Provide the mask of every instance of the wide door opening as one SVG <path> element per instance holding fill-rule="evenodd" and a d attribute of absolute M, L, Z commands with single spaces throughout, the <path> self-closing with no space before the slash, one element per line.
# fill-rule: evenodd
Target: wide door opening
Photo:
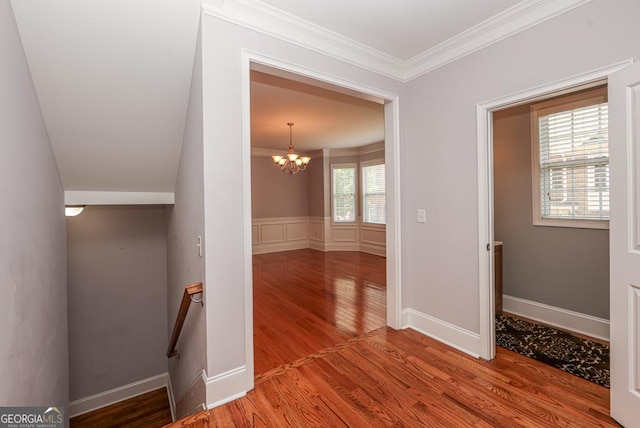
<path fill-rule="evenodd" d="M 384 100 L 261 65 L 252 66 L 250 83 L 251 91 L 251 196 L 253 353 L 256 381 L 286 365 L 309 358 L 340 343 L 387 325 L 386 197 L 385 116 Z"/>

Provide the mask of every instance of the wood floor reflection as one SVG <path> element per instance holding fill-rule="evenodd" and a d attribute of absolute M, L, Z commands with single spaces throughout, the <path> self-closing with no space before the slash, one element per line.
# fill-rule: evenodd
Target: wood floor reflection
<path fill-rule="evenodd" d="M 253 256 L 254 304 L 254 335 L 255 375 L 261 375 L 275 368 L 381 327 L 386 324 L 386 289 L 385 282 L 386 258 L 359 252 L 323 252 L 306 249 L 294 251 L 257 255 Z"/>

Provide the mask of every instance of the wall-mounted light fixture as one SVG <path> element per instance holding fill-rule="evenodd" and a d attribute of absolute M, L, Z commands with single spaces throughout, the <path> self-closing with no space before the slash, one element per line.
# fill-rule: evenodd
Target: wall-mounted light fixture
<path fill-rule="evenodd" d="M 71 217 L 76 216 L 82 213 L 85 207 L 85 205 L 68 205 L 66 206 L 65 207 L 65 214 L 67 217 Z"/>

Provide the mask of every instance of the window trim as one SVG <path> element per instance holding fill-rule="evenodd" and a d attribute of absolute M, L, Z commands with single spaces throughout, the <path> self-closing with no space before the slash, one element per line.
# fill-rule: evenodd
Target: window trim
<path fill-rule="evenodd" d="M 540 194 L 540 150 L 538 117 L 595 104 L 607 102 L 607 86 L 596 88 L 584 92 L 556 98 L 538 103 L 532 104 L 530 108 L 531 136 L 532 180 L 532 214 L 534 226 L 543 226 L 573 228 L 600 229 L 609 229 L 609 220 L 549 218 L 542 218 Z"/>
<path fill-rule="evenodd" d="M 331 163 L 331 170 L 330 187 L 331 191 L 331 225 L 352 225 L 358 223 L 358 214 L 359 210 L 358 203 L 359 184 L 358 173 L 358 163 Z M 335 204 L 334 181 L 334 169 L 345 169 L 347 168 L 354 168 L 354 181 L 355 179 L 354 188 L 354 221 L 335 221 Z"/>
<path fill-rule="evenodd" d="M 362 184 L 360 187 L 361 208 L 362 214 L 362 224 L 369 226 L 386 226 L 386 187 L 385 190 L 385 222 L 383 223 L 369 222 L 365 221 L 364 215 L 365 211 L 365 188 L 364 171 L 365 167 L 369 167 L 379 165 L 385 165 L 385 158 L 378 158 L 374 159 L 360 162 L 360 179 Z M 386 165 L 385 167 L 385 182 L 386 180 Z"/>

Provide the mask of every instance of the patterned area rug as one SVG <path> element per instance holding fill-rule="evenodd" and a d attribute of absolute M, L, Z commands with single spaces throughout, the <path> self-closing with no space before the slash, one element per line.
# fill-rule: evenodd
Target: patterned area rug
<path fill-rule="evenodd" d="M 496 317 L 496 344 L 502 347 L 545 363 L 608 388 L 610 376 L 609 371 L 609 347 L 592 341 L 576 337 L 567 332 L 553 328 L 527 322 L 523 320 L 503 314 Z"/>

